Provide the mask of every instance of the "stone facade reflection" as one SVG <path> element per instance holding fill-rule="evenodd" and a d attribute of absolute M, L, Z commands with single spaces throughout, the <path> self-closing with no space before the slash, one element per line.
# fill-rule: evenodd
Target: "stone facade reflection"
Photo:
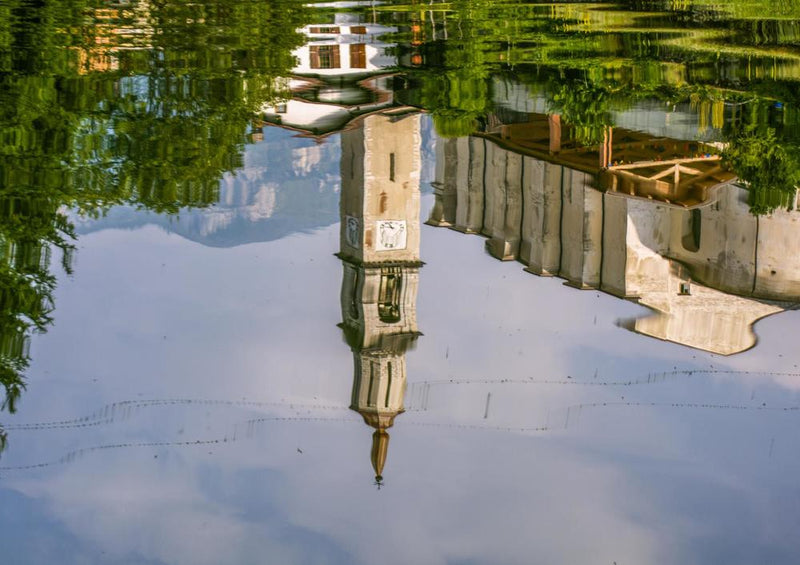
<path fill-rule="evenodd" d="M 338 255 L 343 265 L 343 278 L 341 291 L 342 331 L 353 353 L 354 371 L 351 406 L 374 429 L 371 456 L 377 484 L 381 484 L 388 450 L 389 436 L 387 430 L 404 410 L 404 396 L 406 388 L 406 351 L 413 346 L 419 334 L 416 317 L 416 302 L 420 266 L 419 174 L 420 168 L 420 116 L 399 114 L 371 115 L 359 122 L 357 127 L 342 133 L 341 171 L 342 175 L 340 251 Z"/>
<path fill-rule="evenodd" d="M 611 190 L 603 180 L 601 170 L 575 163 L 562 163 L 545 138 L 541 143 L 552 150 L 543 158 L 513 147 L 516 139 L 475 135 L 467 137 L 438 140 L 434 207 L 427 223 L 485 236 L 487 252 L 501 260 L 520 260 L 532 274 L 563 277 L 568 285 L 583 289 L 598 289 L 654 309 L 652 316 L 621 322 L 622 326 L 643 334 L 727 356 L 747 349 L 757 342 L 752 326 L 758 319 L 782 311 L 800 298 L 800 255 L 796 236 L 800 214 L 795 211 L 778 211 L 767 217 L 755 217 L 748 210 L 746 191 L 723 177 L 715 184 L 705 182 L 692 193 L 691 200 L 675 202 L 627 191 Z M 532 120 L 542 130 L 548 122 Z M 710 160 L 705 165 L 708 171 L 717 166 Z M 517 127 L 517 134 L 524 138 L 525 128 Z M 707 182 L 712 174 L 695 176 Z"/>

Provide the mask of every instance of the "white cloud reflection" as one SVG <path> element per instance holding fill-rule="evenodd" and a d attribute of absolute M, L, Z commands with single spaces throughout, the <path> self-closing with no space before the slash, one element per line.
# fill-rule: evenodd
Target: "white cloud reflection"
<path fill-rule="evenodd" d="M 56 459 L 70 450 L 105 444 L 180 441 L 237 436 L 237 441 L 207 446 L 121 448 L 89 452 L 68 463 L 33 471 L 3 472 L 2 488 L 17 490 L 44 509 L 38 519 L 62 523 L 76 547 L 91 547 L 96 563 L 150 562 L 175 564 L 324 563 L 448 564 L 463 563 L 752 563 L 753 556 L 770 555 L 773 563 L 788 563 L 798 552 L 797 473 L 797 413 L 779 410 L 800 404 L 796 377 L 763 375 L 763 370 L 797 372 L 793 333 L 798 313 L 790 312 L 758 323 L 761 344 L 745 354 L 724 359 L 625 331 L 614 324 L 617 318 L 639 315 L 641 307 L 590 291 L 582 292 L 524 273 L 518 264 L 501 264 L 482 253 L 483 241 L 446 231 L 424 230 L 418 316 L 423 337 L 408 355 L 409 409 L 392 427 L 385 486 L 379 493 L 371 484 L 370 429 L 348 410 L 353 356 L 340 336 L 338 227 L 270 242 L 221 250 L 202 247 L 154 228 L 100 232 L 83 237 L 75 276 L 59 283 L 55 327 L 34 342 L 30 387 L 19 414 L 7 424 L 83 416 L 117 401 L 170 398 L 273 402 L 279 405 L 144 406 L 106 425 L 61 430 L 11 431 L 11 447 L 1 463 L 8 466 Z M 248 429 L 247 420 L 272 415 L 327 418 L 323 421 L 266 422 Z M 686 374 L 658 378 L 674 369 L 737 369 L 759 374 Z M 478 430 L 458 426 L 549 427 L 545 432 Z M 423 381 L 433 381 L 425 406 L 414 395 Z M 597 381 L 622 382 L 641 377 L 645 384 L 602 386 Z M 506 383 L 449 384 L 454 381 L 515 381 Z M 38 563 L 34 555 L 18 555 L 18 563 Z"/>

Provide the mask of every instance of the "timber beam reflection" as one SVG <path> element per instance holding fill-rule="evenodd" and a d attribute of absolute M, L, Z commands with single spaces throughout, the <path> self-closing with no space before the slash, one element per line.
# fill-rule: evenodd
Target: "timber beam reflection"
<path fill-rule="evenodd" d="M 654 136 L 643 132 L 607 126 L 603 130 L 602 140 L 588 144 L 578 142 L 572 126 L 562 122 L 559 115 L 530 114 L 524 122 L 506 124 L 495 118 L 489 120 L 487 131 L 475 134 L 489 139 L 509 150 L 586 173 L 598 176 L 598 188 L 691 208 L 709 200 L 714 188 L 735 179 L 735 175 L 723 168 L 718 147 L 712 144 Z"/>

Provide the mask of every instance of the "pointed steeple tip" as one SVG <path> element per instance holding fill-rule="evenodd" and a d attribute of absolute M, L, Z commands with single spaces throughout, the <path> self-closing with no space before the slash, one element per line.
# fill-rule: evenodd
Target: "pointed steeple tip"
<path fill-rule="evenodd" d="M 371 454 L 371 462 L 376 475 L 376 481 L 379 485 L 383 479 L 382 475 L 388 451 L 389 435 L 384 429 L 378 429 L 373 434 L 373 440 Z"/>

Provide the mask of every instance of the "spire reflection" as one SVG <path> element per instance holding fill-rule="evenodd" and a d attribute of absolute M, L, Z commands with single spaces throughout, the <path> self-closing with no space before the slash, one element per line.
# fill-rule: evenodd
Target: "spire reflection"
<path fill-rule="evenodd" d="M 366 117 L 352 129 L 342 133 L 341 174 L 342 178 L 340 251 L 337 255 L 342 260 L 343 274 L 341 293 L 342 330 L 354 357 L 354 376 L 350 408 L 362 416 L 365 423 L 374 429 L 371 456 L 376 483 L 382 484 L 390 437 L 387 431 L 404 409 L 404 396 L 406 389 L 406 368 L 405 355 L 420 334 L 417 327 L 416 302 L 419 277 L 420 215 L 420 118 L 419 114 L 404 115 L 402 109 L 397 112 Z"/>
<path fill-rule="evenodd" d="M 416 318 L 416 299 L 420 266 L 420 204 L 421 138 L 419 109 L 398 104 L 395 95 L 396 46 L 383 40 L 399 29 L 381 24 L 364 12 L 347 10 L 345 6 L 336 5 L 325 21 L 306 25 L 302 30 L 308 41 L 293 52 L 297 61 L 290 84 L 292 98 L 262 107 L 263 125 L 285 128 L 321 143 L 330 135 L 341 135 L 340 257 L 343 267 L 341 301 L 343 334 L 355 358 L 351 406 L 374 431 L 370 458 L 378 487 L 383 484 L 383 472 L 387 459 L 390 436 L 387 431 L 403 411 L 406 386 L 405 352 L 412 348 L 419 334 Z"/>

